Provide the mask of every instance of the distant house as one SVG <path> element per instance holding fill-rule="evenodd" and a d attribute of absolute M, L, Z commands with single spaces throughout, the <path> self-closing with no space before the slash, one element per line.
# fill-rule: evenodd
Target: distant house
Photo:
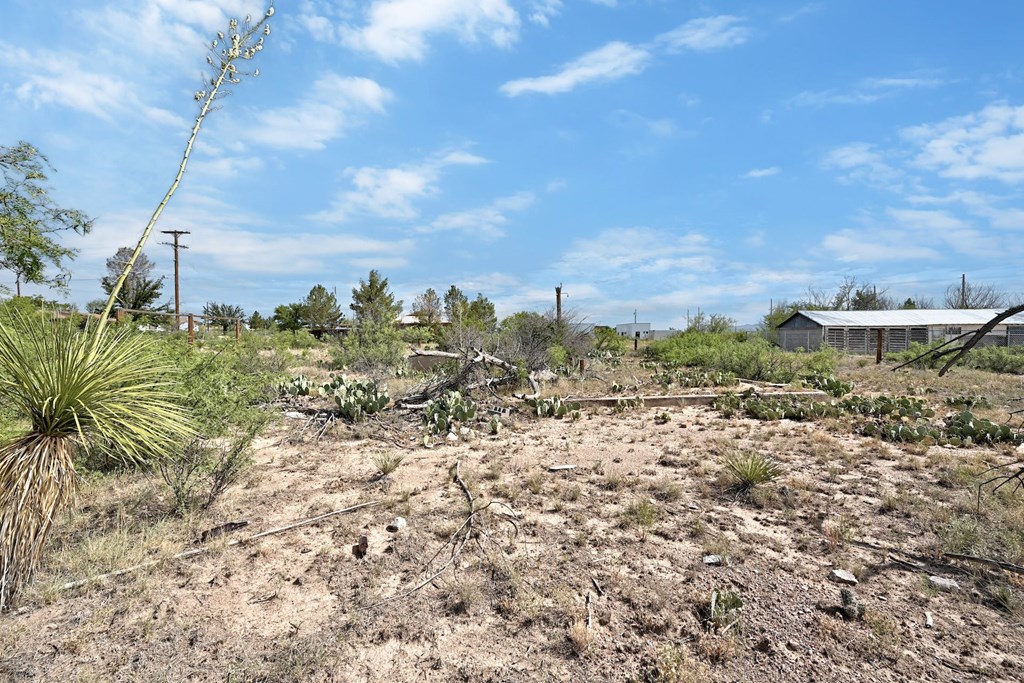
<path fill-rule="evenodd" d="M 778 344 L 785 350 L 815 350 L 823 346 L 828 346 L 844 352 L 859 354 L 875 354 L 881 332 L 883 352 L 896 352 L 905 350 L 913 343 L 927 344 L 937 341 L 945 341 L 962 334 L 976 330 L 1000 313 L 1000 309 L 910 309 L 881 311 L 796 311 L 776 327 Z M 1024 313 L 1006 320 L 983 339 L 979 346 L 1013 346 L 1024 345 Z"/>
<path fill-rule="evenodd" d="M 617 334 L 622 337 L 646 339 L 650 336 L 651 330 L 651 323 L 628 323 L 616 325 L 615 329 Z"/>

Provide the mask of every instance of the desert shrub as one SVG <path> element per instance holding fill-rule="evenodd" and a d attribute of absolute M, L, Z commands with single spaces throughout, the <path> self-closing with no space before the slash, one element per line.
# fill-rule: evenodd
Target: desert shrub
<path fill-rule="evenodd" d="M 333 366 L 337 369 L 347 368 L 379 376 L 392 373 L 404 367 L 406 360 L 406 345 L 401 338 L 398 330 L 392 325 L 383 325 L 368 321 L 362 324 L 351 334 L 343 339 L 340 347 L 336 347 L 331 356 Z"/>
<path fill-rule="evenodd" d="M 625 339 L 618 334 L 615 330 L 603 327 L 594 329 L 592 351 L 598 354 L 609 354 L 616 356 L 623 354 L 627 349 Z"/>
<path fill-rule="evenodd" d="M 885 354 L 885 359 L 896 364 L 902 364 L 907 363 L 931 350 L 935 350 L 944 343 L 939 341 L 927 345 L 918 343 L 911 344 L 909 348 L 901 352 L 891 352 Z M 911 363 L 911 367 L 922 369 L 935 369 L 942 366 L 945 363 L 945 359 L 936 359 L 932 354 L 928 354 Z"/>
<path fill-rule="evenodd" d="M 164 345 L 164 352 L 181 369 L 180 384 L 183 404 L 190 410 L 197 437 L 180 445 L 179 450 L 160 465 L 160 471 L 174 498 L 176 511 L 182 512 L 197 507 L 209 507 L 238 477 L 250 460 L 250 445 L 271 416 L 264 406 L 276 393 L 275 387 L 279 378 L 266 357 L 254 349 L 243 347 L 229 347 L 213 354 L 167 340 Z"/>
<path fill-rule="evenodd" d="M 817 375 L 828 376 L 833 374 L 839 359 L 841 355 L 839 351 L 827 345 L 823 345 L 818 349 L 812 352 L 801 355 L 800 359 L 803 364 L 805 372 L 809 375 Z"/>
<path fill-rule="evenodd" d="M 962 362 L 965 366 L 998 373 L 1013 374 L 1024 374 L 1024 347 L 1020 346 L 1012 347 L 1000 347 L 991 346 L 982 348 L 975 348 L 968 353 Z"/>
<path fill-rule="evenodd" d="M 653 358 L 667 363 L 729 373 L 744 379 L 788 383 L 796 377 L 798 365 L 792 356 L 779 349 L 760 337 L 740 335 L 735 333 L 711 333 L 691 331 L 653 342 L 648 347 L 647 354 Z"/>

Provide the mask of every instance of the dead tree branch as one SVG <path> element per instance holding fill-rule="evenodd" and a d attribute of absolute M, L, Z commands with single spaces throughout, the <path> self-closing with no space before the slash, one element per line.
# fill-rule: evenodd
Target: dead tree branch
<path fill-rule="evenodd" d="M 950 358 L 939 372 L 939 376 L 942 376 L 968 352 L 975 346 L 990 332 L 998 325 L 1008 318 L 1024 312 L 1024 305 L 1020 305 L 1009 308 L 1000 313 L 976 331 L 972 335 L 952 358 Z"/>
<path fill-rule="evenodd" d="M 419 386 L 405 396 L 395 401 L 396 405 L 410 409 L 422 409 L 426 403 L 447 391 L 460 389 L 464 390 L 478 386 L 511 381 L 518 378 L 520 367 L 477 349 L 471 349 L 461 352 L 454 352 L 420 349 L 413 349 L 413 355 L 420 356 L 446 358 L 462 362 L 458 372 L 434 382 Z M 469 382 L 470 375 L 478 369 L 488 367 L 499 368 L 505 372 L 504 377 L 488 378 L 480 382 Z M 533 390 L 532 394 L 514 395 L 521 399 L 537 398 L 540 394 L 540 384 L 532 373 L 527 378 Z"/>

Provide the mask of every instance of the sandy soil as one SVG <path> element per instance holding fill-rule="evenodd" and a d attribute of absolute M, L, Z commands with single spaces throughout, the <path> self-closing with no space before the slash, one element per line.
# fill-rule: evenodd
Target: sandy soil
<path fill-rule="evenodd" d="M 991 449 L 909 448 L 853 436 L 836 425 L 727 419 L 706 408 L 589 409 L 578 422 L 511 415 L 497 437 L 478 432 L 430 447 L 399 432 L 342 426 L 318 441 L 291 442 L 303 420 L 285 418 L 259 443 L 252 474 L 199 523 L 207 528 L 228 520 L 249 519 L 250 525 L 215 542 L 213 552 L 73 591 L 39 592 L 17 612 L 0 617 L 0 679 L 14 681 L 755 681 L 1004 681 L 1024 679 L 1021 576 L 960 564 L 922 562 L 941 553 L 951 522 L 970 514 L 974 493 L 952 476 L 962 466 L 1005 457 Z M 744 451 L 770 454 L 785 467 L 782 476 L 744 496 L 729 490 L 722 469 L 727 455 Z M 380 504 L 251 543 L 227 547 L 227 540 L 370 500 Z M 399 598 L 450 559 L 469 508 L 464 492 L 452 478 L 456 463 L 475 500 L 474 532 L 446 570 L 419 591 Z M 836 567 L 859 577 L 853 593 L 866 610 L 862 619 L 846 619 L 839 611 L 841 586 L 829 578 Z M 713 591 L 738 594 L 743 608 L 715 622 L 708 614 Z M 372 458 L 386 451 L 405 457 L 394 473 L 381 481 Z M 962 590 L 947 593 L 929 587 L 930 574 L 957 580 Z M 384 528 L 399 514 L 409 525 L 395 534 Z M 352 546 L 366 535 L 367 555 L 357 559 Z M 115 495 L 92 506 L 125 504 Z M 721 565 L 705 564 L 706 555 L 719 555 Z M 571 471 L 549 472 L 560 464 L 576 465 Z"/>

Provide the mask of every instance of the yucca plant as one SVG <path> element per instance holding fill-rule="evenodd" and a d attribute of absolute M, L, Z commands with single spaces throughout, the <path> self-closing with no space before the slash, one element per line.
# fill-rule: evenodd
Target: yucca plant
<path fill-rule="evenodd" d="M 780 463 L 768 456 L 754 452 L 747 453 L 736 453 L 727 457 L 725 461 L 726 470 L 733 481 L 732 489 L 741 493 L 749 492 L 758 485 L 768 483 L 773 481 L 782 475 L 784 471 Z"/>
<path fill-rule="evenodd" d="M 112 456 L 130 463 L 145 463 L 166 453 L 178 437 L 189 433 L 185 414 L 176 401 L 170 366 L 160 358 L 150 340 L 128 330 L 109 331 L 101 335 L 93 358 L 89 358 L 92 335 L 65 324 L 18 317 L 0 325 L 0 399 L 29 419 L 29 431 L 0 447 L 0 611 L 8 606 L 11 597 L 31 576 L 40 559 L 47 535 L 56 515 L 72 500 L 76 483 L 74 457 L 81 448 L 102 447 Z"/>
<path fill-rule="evenodd" d="M 194 96 L 200 107 L 173 181 L 152 214 L 132 254 L 112 288 L 97 324 L 83 331 L 37 319 L 14 318 L 11 323 L 0 323 L 0 399 L 10 403 L 30 421 L 29 431 L 0 446 L 0 611 L 8 607 L 16 591 L 28 581 L 40 560 L 49 530 L 57 514 L 71 501 L 75 490 L 74 457 L 78 449 L 101 446 L 128 462 L 150 463 L 168 452 L 176 439 L 190 435 L 185 411 L 177 404 L 169 374 L 170 366 L 145 338 L 126 331 L 112 331 L 107 323 L 115 301 L 139 257 L 160 215 L 180 184 L 202 122 L 216 100 L 245 75 L 235 64 L 254 59 L 263 47 L 263 37 L 271 32 L 267 20 L 275 13 L 272 5 L 261 18 L 229 21 L 227 36 L 221 32 L 210 44 L 208 81 Z"/>

